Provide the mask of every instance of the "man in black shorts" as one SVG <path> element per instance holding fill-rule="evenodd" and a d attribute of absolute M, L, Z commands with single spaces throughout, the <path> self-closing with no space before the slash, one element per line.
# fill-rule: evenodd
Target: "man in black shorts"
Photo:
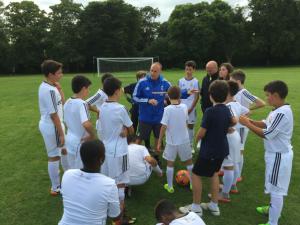
<path fill-rule="evenodd" d="M 194 165 L 192 177 L 193 189 L 193 204 L 182 207 L 179 209 L 182 213 L 186 213 L 192 211 L 202 216 L 202 209 L 209 210 L 213 215 L 218 216 L 221 214 L 218 206 L 219 190 L 219 184 L 218 171 L 220 170 L 223 160 L 229 153 L 229 148 L 227 138 L 227 134 L 229 127 L 235 125 L 237 121 L 236 120 L 229 109 L 225 104 L 229 89 L 226 81 L 216 80 L 209 87 L 210 98 L 213 103 L 213 107 L 207 108 L 203 116 L 201 126 L 196 137 L 196 141 L 202 140 L 201 143 L 200 152 Z M 208 203 L 201 203 L 202 185 L 202 181 L 201 177 L 207 177 L 211 178 L 211 201 Z"/>

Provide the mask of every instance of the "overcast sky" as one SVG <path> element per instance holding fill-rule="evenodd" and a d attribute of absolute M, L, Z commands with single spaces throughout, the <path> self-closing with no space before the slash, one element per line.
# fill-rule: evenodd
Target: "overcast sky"
<path fill-rule="evenodd" d="M 125 0 L 125 2 L 126 2 L 133 5 L 137 7 L 142 7 L 148 5 L 149 5 L 155 8 L 159 8 L 161 15 L 159 19 L 158 20 L 162 22 L 168 20 L 169 17 L 175 6 L 179 4 L 190 3 L 196 3 L 201 1 L 199 0 Z M 42 9 L 43 9 L 48 12 L 49 10 L 49 6 L 56 4 L 60 2 L 60 0 L 34 0 L 35 3 Z M 243 6 L 247 4 L 247 0 L 228 0 L 229 3 L 234 6 Z M 89 3 L 87 2 L 96 1 L 94 0 L 74 0 L 74 2 L 81 3 L 85 6 Z M 21 0 L 4 0 L 5 5 L 9 3 L 10 2 L 21 2 Z M 213 0 L 207 0 L 207 2 L 211 2 Z"/>

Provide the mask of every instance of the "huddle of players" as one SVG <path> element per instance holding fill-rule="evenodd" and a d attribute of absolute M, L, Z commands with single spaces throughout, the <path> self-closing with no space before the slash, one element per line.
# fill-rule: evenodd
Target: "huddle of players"
<path fill-rule="evenodd" d="M 287 194 L 290 175 L 282 177 L 281 175 L 291 171 L 292 150 L 290 143 L 292 132 L 292 115 L 289 106 L 282 105 L 278 106 L 269 101 L 272 106 L 279 109 L 278 115 L 272 112 L 266 122 L 257 122 L 241 116 L 249 113 L 249 104 L 256 102 L 257 98 L 242 87 L 246 77 L 242 71 L 234 71 L 230 78 L 237 81 L 214 81 L 209 88 L 210 99 L 213 103 L 213 107 L 207 109 L 204 113 L 200 129 L 196 136 L 196 141 L 201 140 L 200 151 L 194 167 L 192 161 L 193 125 L 196 119 L 195 107 L 198 99 L 196 91 L 181 103 L 180 98 L 180 88 L 175 86 L 169 88 L 168 93 L 171 103 L 164 111 L 157 148 L 159 152 L 164 133 L 166 132 L 166 146 L 163 156 L 167 161 L 167 177 L 168 183 L 163 187 L 170 193 L 174 192 L 173 184 L 174 163 L 177 153 L 192 175 L 193 204 L 180 208 L 181 212 L 186 213 L 193 212 L 202 215 L 202 208 L 210 210 L 213 215 L 221 215 L 217 204 L 220 199 L 230 200 L 229 195 L 231 186 L 235 184 L 239 169 L 241 142 L 243 135 L 237 133 L 244 127 L 236 125 L 238 121 L 248 127 L 260 136 L 265 137 L 266 154 L 268 153 L 267 169 L 270 173 L 266 180 L 267 191 L 271 193 L 271 208 L 262 207 L 260 211 L 269 212 L 269 225 L 277 224 L 283 202 L 283 196 Z M 104 78 L 103 91 L 101 89 L 92 97 L 86 101 L 82 100 L 89 95 L 88 89 L 91 83 L 88 79 L 82 76 L 75 76 L 72 81 L 73 97 L 67 100 L 64 107 L 65 122 L 68 128 L 66 137 L 67 161 L 65 168 L 82 168 L 82 156 L 80 148 L 82 143 L 95 138 L 89 114 L 89 109 L 102 114 L 98 118 L 96 127 L 105 147 L 105 159 L 101 167 L 102 173 L 114 179 L 118 188 L 118 195 L 122 210 L 124 206 L 124 192 L 125 184 L 129 183 L 128 166 L 128 152 L 126 136 L 134 132 L 131 121 L 124 106 L 118 103 L 122 93 L 120 80 L 112 77 Z M 45 61 L 42 66 L 47 82 L 42 83 L 39 89 L 41 114 L 40 130 L 44 138 L 49 159 L 49 165 L 53 162 L 59 166 L 60 149 L 56 146 L 64 147 L 64 132 L 61 106 L 63 94 L 58 83 L 61 76 L 61 64 L 53 61 Z M 287 87 L 282 81 L 273 81 L 265 87 L 265 91 L 271 95 L 273 101 L 283 101 L 287 94 Z M 186 65 L 186 77 L 179 81 L 179 86 L 183 89 L 195 90 L 199 87 L 197 79 L 191 76 L 196 67 L 195 62 L 189 61 Z M 211 177 L 211 203 L 201 203 L 202 182 L 201 176 Z M 65 210 L 60 225 L 72 221 L 72 214 L 67 212 L 66 207 L 70 202 L 65 198 L 64 193 L 71 190 L 64 190 L 64 180 L 79 172 L 70 170 L 64 176 L 62 183 Z M 59 173 L 50 166 L 47 166 L 52 183 L 51 194 L 59 193 Z M 44 116 L 48 114 L 48 122 L 53 121 L 51 129 L 56 131 L 51 137 L 53 141 L 50 146 L 49 135 L 50 127 L 42 127 L 45 120 Z M 218 172 L 223 164 L 224 171 L 224 185 L 220 195 L 219 191 L 219 183 Z M 281 126 L 284 126 L 288 135 L 281 135 L 282 148 L 275 147 L 273 143 L 281 133 Z M 117 217 L 117 211 L 114 203 L 114 208 L 108 216 Z M 244 107 L 236 101 L 246 101 L 248 107 Z M 174 224 L 176 223 L 164 221 L 160 216 L 161 221 L 165 224 Z M 44 107 L 48 107 L 52 110 L 43 110 L 43 101 Z M 49 74 L 54 77 L 49 80 Z M 280 163 L 286 166 L 280 168 Z M 289 152 L 289 156 L 282 155 Z M 103 219 L 105 225 L 106 215 Z M 117 203 L 116 198 L 112 202 Z M 117 224 L 121 220 L 115 220 Z"/>

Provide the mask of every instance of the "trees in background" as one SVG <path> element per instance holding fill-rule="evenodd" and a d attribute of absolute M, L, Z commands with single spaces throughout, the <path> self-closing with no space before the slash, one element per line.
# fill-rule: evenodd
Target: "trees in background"
<path fill-rule="evenodd" d="M 189 4 L 177 5 L 171 14 L 168 21 L 162 23 L 156 22 L 160 14 L 159 9 L 148 6 L 137 8 L 120 0 L 95 1 L 90 3 L 85 7 L 71 0 L 61 0 L 58 4 L 51 6 L 49 14 L 42 10 L 32 1 L 13 2 L 6 6 L 0 1 L 0 73 L 35 73 L 40 71 L 39 65 L 43 59 L 50 58 L 63 62 L 66 72 L 93 71 L 93 57 L 118 57 L 159 56 L 161 62 L 168 67 L 182 67 L 186 60 L 193 59 L 200 65 L 211 59 L 221 62 L 229 61 L 236 65 L 278 65 L 299 63 L 300 53 L 300 2 L 292 0 L 249 0 L 248 7 L 233 7 L 224 1 L 216 0 L 210 3 L 202 2 L 195 4 Z"/>

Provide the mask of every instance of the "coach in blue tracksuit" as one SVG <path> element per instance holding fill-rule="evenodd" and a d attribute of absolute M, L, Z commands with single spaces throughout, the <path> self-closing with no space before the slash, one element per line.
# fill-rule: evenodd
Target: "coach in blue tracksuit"
<path fill-rule="evenodd" d="M 136 86 L 133 95 L 133 100 L 139 104 L 139 126 L 138 130 L 139 136 L 139 141 L 150 139 L 151 130 L 153 131 L 155 139 L 155 146 L 157 145 L 157 141 L 159 137 L 160 129 L 161 125 L 160 123 L 163 115 L 164 109 L 164 104 L 165 96 L 167 91 L 171 85 L 167 80 L 162 77 L 161 72 L 162 67 L 160 63 L 153 63 L 150 69 L 150 73 L 144 78 L 139 81 Z M 188 97 L 187 91 L 183 89 L 182 94 L 183 98 Z"/>

